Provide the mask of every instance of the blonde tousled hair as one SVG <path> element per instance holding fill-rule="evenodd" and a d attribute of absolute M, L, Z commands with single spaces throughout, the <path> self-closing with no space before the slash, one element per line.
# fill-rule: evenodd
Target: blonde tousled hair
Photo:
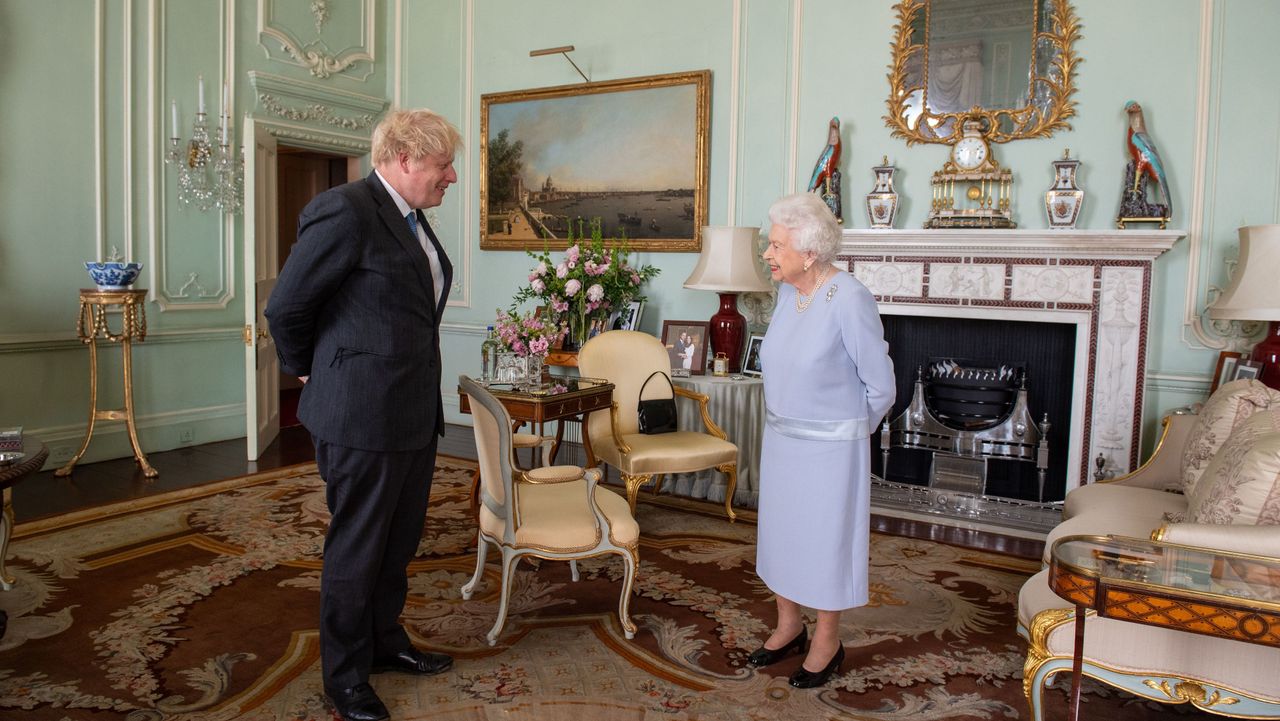
<path fill-rule="evenodd" d="M 371 162 L 376 167 L 395 161 L 402 152 L 414 160 L 430 155 L 441 155 L 453 158 L 462 145 L 462 139 L 458 130 L 442 116 L 428 109 L 409 110 L 399 109 L 391 112 L 376 126 L 372 136 Z"/>

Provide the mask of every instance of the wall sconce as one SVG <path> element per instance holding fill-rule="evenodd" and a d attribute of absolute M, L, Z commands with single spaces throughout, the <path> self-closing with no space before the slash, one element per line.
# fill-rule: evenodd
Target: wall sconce
<path fill-rule="evenodd" d="M 231 140 L 232 132 L 230 117 L 229 86 L 224 83 L 217 148 L 211 145 L 207 118 L 203 76 L 198 76 L 198 108 L 192 128 L 190 140 L 186 144 L 181 143 L 179 114 L 176 100 L 171 101 L 171 135 L 169 148 L 165 156 L 165 163 L 178 167 L 178 199 L 184 205 L 193 205 L 202 212 L 215 207 L 226 213 L 239 214 L 243 207 L 243 148 L 233 152 Z"/>

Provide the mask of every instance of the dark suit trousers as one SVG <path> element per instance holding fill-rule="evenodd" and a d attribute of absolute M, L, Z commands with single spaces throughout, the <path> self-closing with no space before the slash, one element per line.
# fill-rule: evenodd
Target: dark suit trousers
<path fill-rule="evenodd" d="M 433 433 L 428 448 L 403 452 L 377 452 L 342 447 L 314 437 L 317 466 L 326 486 L 326 499 L 332 518 L 325 538 L 321 584 L 320 637 L 324 685 L 331 689 L 344 689 L 367 681 L 372 661 L 408 649 L 411 643 L 399 620 L 407 595 L 406 570 L 422 537 L 438 439 Z"/>

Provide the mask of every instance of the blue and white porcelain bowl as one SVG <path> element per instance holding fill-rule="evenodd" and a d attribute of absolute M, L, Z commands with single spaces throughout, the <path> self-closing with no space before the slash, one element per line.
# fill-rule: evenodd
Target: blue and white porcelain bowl
<path fill-rule="evenodd" d="M 142 267 L 142 263 L 129 263 L 110 261 L 108 262 L 85 262 L 85 266 L 94 282 L 99 290 L 123 290 L 132 285 L 137 278 Z"/>

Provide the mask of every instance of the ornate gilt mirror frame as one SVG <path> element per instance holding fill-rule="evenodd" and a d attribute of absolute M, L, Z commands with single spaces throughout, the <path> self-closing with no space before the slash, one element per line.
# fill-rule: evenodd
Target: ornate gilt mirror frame
<path fill-rule="evenodd" d="M 1066 121 L 1075 114 L 1074 80 L 1079 59 L 1073 47 L 1080 34 L 1079 20 L 1068 0 L 1030 0 L 1036 9 L 1047 8 L 1046 16 L 1042 21 L 1037 11 L 1031 44 L 1032 56 L 1028 105 L 1010 109 L 988 109 L 976 106 L 965 112 L 934 113 L 929 109 L 926 94 L 928 83 L 928 36 L 930 0 L 901 0 L 896 6 L 898 21 L 894 28 L 893 59 L 888 76 L 890 91 L 884 120 L 892 135 L 903 139 L 910 145 L 917 143 L 954 143 L 960 136 L 963 117 L 976 115 L 983 121 L 989 142 L 1002 143 L 1021 138 L 1048 137 L 1057 130 L 1071 128 Z M 1041 50 L 1051 50 L 1053 55 L 1042 73 L 1034 59 Z M 914 80 L 908 72 L 914 60 L 923 69 Z"/>

